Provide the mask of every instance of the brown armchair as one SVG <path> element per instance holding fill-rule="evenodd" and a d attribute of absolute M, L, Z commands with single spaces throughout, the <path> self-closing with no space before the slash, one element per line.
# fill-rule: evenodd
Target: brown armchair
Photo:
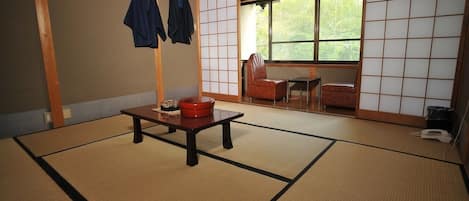
<path fill-rule="evenodd" d="M 287 93 L 287 80 L 275 80 L 267 79 L 266 69 L 264 61 L 261 55 L 257 54 L 252 54 L 249 58 L 247 65 L 247 88 L 246 95 L 251 98 L 257 98 L 273 100 L 275 105 L 276 100 L 286 97 Z"/>

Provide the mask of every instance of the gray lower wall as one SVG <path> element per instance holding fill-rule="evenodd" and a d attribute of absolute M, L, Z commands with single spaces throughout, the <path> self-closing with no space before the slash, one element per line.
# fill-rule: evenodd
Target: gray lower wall
<path fill-rule="evenodd" d="M 45 123 L 44 116 L 46 109 L 38 109 L 36 110 L 32 110 L 23 112 L 4 114 L 0 114 L 0 138 L 4 138 L 21 135 L 22 134 L 34 132 L 48 129 L 48 125 Z"/>
<path fill-rule="evenodd" d="M 66 108 L 70 108 L 72 113 L 72 118 L 65 120 L 66 125 L 74 124 L 95 119 L 103 118 L 114 115 L 120 114 L 120 110 L 144 105 L 152 104 L 156 104 L 156 96 L 155 92 L 144 92 L 146 93 L 141 93 L 123 96 L 111 98 L 102 99 L 91 101 L 67 105 L 63 106 Z"/>
<path fill-rule="evenodd" d="M 154 91 L 147 92 L 97 100 L 65 105 L 62 107 L 71 109 L 72 117 L 65 120 L 65 124 L 69 125 L 102 118 L 120 114 L 120 110 L 128 108 L 157 103 L 156 102 L 156 95 Z M 45 122 L 44 113 L 48 111 L 45 109 L 38 109 L 24 112 L 4 114 L 0 114 L 0 138 L 6 138 L 39 131 L 46 130 L 51 128 L 50 124 Z"/>

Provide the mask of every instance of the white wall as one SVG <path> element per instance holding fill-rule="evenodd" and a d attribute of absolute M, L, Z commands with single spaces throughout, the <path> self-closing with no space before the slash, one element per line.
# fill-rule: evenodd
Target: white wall
<path fill-rule="evenodd" d="M 256 52 L 256 5 L 254 4 L 250 4 L 248 5 L 242 6 L 240 9 L 240 26 L 241 40 L 241 60 L 248 60 L 251 54 Z"/>

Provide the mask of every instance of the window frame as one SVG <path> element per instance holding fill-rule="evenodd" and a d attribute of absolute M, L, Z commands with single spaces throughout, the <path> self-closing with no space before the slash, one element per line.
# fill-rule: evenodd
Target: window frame
<path fill-rule="evenodd" d="M 256 1 L 249 1 L 241 3 L 241 6 L 245 5 L 254 4 L 267 4 L 264 9 L 269 9 L 268 14 L 268 58 L 264 58 L 266 63 L 282 63 L 305 64 L 358 64 L 361 60 L 361 52 L 362 46 L 361 42 L 363 29 L 363 8 L 362 11 L 361 30 L 359 38 L 325 39 L 319 39 L 320 27 L 320 0 L 315 0 L 314 27 L 314 40 L 302 40 L 284 41 L 280 41 L 272 42 L 272 21 L 273 17 L 272 13 L 273 7 L 273 2 L 280 0 L 258 0 Z M 319 60 L 319 46 L 321 42 L 339 42 L 343 41 L 360 41 L 359 56 L 357 61 L 337 60 Z M 312 60 L 272 60 L 272 44 L 285 44 L 304 43 L 307 42 L 312 42 L 313 44 L 314 55 Z"/>

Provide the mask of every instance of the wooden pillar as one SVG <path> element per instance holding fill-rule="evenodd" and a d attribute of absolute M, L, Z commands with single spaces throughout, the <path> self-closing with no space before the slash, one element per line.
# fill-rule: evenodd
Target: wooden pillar
<path fill-rule="evenodd" d="M 157 103 L 156 103 L 158 107 L 160 106 L 161 102 L 163 102 L 165 97 L 164 96 L 164 88 L 163 77 L 162 72 L 163 74 L 162 67 L 162 59 L 161 55 L 162 51 L 161 52 L 162 47 L 162 43 L 161 39 L 158 38 L 158 41 L 159 47 L 154 50 L 155 61 L 156 75 L 155 74 L 156 78 L 157 98 Z"/>
<path fill-rule="evenodd" d="M 41 47 L 45 72 L 45 76 L 47 85 L 49 102 L 51 111 L 51 117 L 52 123 L 54 128 L 64 126 L 64 119 L 62 107 L 62 103 L 59 86 L 56 64 L 55 51 L 53 41 L 50 19 L 49 11 L 48 6 L 48 0 L 35 0 L 37 20 L 39 33 L 40 35 Z"/>

